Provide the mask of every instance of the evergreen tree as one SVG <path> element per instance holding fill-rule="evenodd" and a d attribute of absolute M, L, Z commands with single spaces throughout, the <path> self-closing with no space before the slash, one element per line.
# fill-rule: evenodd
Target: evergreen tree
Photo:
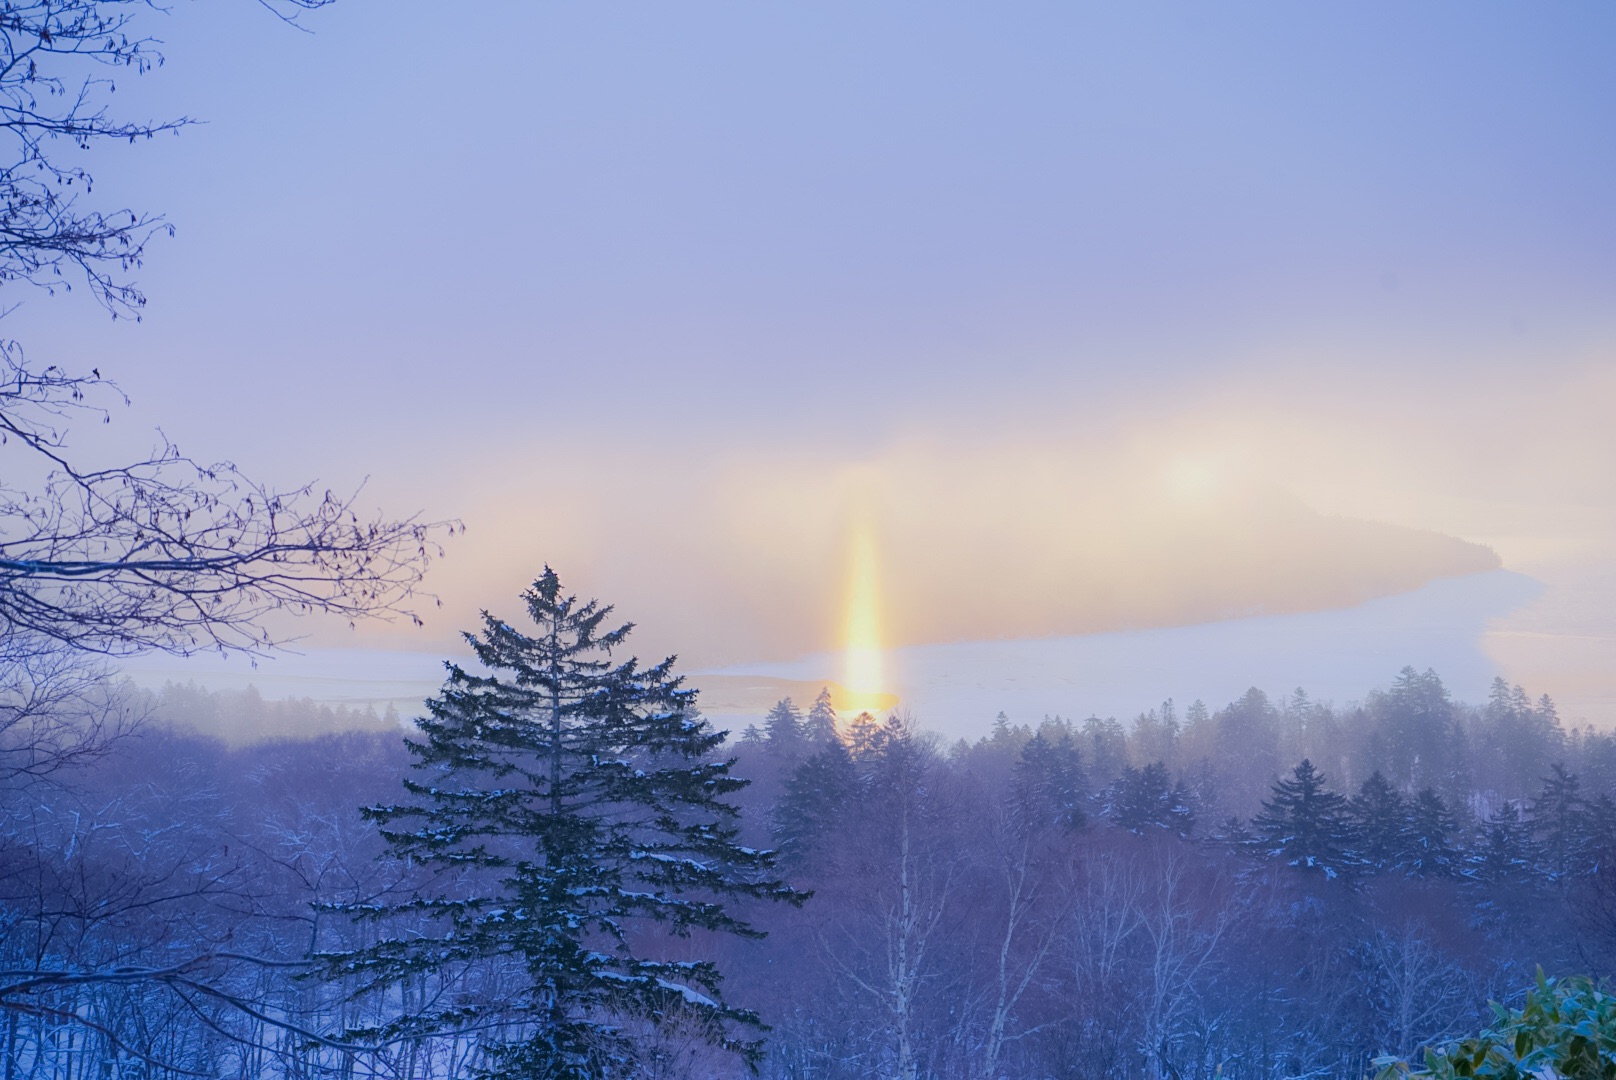
<path fill-rule="evenodd" d="M 1434 670 L 1418 673 L 1413 667 L 1404 667 L 1388 691 L 1371 695 L 1371 706 L 1377 717 L 1388 755 L 1387 764 L 1394 780 L 1406 790 L 1425 785 L 1442 776 L 1451 755 L 1454 729 L 1453 707 L 1446 689 Z"/>
<path fill-rule="evenodd" d="M 1180 774 L 1179 783 L 1184 787 L 1187 805 L 1194 809 L 1198 815 L 1206 811 L 1220 806 L 1218 780 L 1208 759 L 1202 758 L 1192 764 Z"/>
<path fill-rule="evenodd" d="M 1081 753 L 1068 732 L 1052 742 L 1041 730 L 1032 736 L 1023 747 L 1012 771 L 1012 796 L 1016 816 L 1023 828 L 1035 831 L 1054 825 L 1067 830 L 1079 830 L 1086 824 L 1086 787 Z"/>
<path fill-rule="evenodd" d="M 1389 783 L 1378 769 L 1364 783 L 1348 805 L 1348 814 L 1353 828 L 1356 853 L 1366 866 L 1376 871 L 1387 871 L 1401 866 L 1409 850 L 1408 810 L 1402 797 Z"/>
<path fill-rule="evenodd" d="M 764 730 L 767 748 L 770 754 L 787 762 L 794 762 L 802 755 L 805 739 L 805 725 L 800 711 L 788 696 L 777 702 L 765 717 Z"/>
<path fill-rule="evenodd" d="M 865 775 L 865 783 L 870 805 L 879 817 L 887 815 L 899 803 L 911 808 L 915 798 L 924 794 L 926 787 L 925 780 L 936 764 L 934 757 L 920 740 L 916 739 L 913 718 L 909 713 L 894 712 L 881 722 L 871 740 L 871 750 Z"/>
<path fill-rule="evenodd" d="M 810 747 L 819 748 L 838 741 L 836 715 L 828 688 L 822 688 L 816 698 L 803 724 L 803 737 Z"/>
<path fill-rule="evenodd" d="M 1239 852 L 1255 850 L 1258 839 L 1251 833 L 1249 824 L 1236 815 L 1228 816 L 1212 837 L 1213 841 L 1233 851 Z"/>
<path fill-rule="evenodd" d="M 862 711 L 849 722 L 846 747 L 855 761 L 862 761 L 872 756 L 878 748 L 881 728 L 880 724 L 872 714 L 867 711 Z"/>
<path fill-rule="evenodd" d="M 495 1001 L 472 997 L 445 1003 L 365 1033 L 373 1037 L 404 1037 L 462 1028 L 482 1030 L 489 1077 L 577 1080 L 636 1075 L 635 1051 L 621 1026 L 630 1017 L 658 1026 L 676 1017 L 692 1017 L 708 1040 L 755 1061 L 759 1047 L 737 1033 L 759 1024 L 754 1014 L 724 1002 L 714 962 L 652 957 L 655 930 L 681 937 L 693 930 L 762 936 L 724 906 L 725 898 L 803 900 L 771 875 L 775 855 L 737 844 L 736 810 L 725 798 L 745 785 L 716 754 L 724 737 L 695 713 L 694 691 L 682 689 L 669 660 L 643 669 L 635 659 L 613 660 L 633 627 L 602 628 L 613 608 L 566 595 L 549 567 L 523 596 L 537 632 L 527 633 L 485 613 L 482 633 L 465 635 L 486 675 L 450 663 L 448 678 L 408 744 L 421 777 L 406 780 L 407 802 L 366 808 L 394 855 L 435 873 L 419 894 L 397 905 L 349 907 L 350 914 L 380 922 L 374 945 L 331 959 L 332 971 L 358 977 L 372 990 L 386 990 L 427 974 L 448 978 L 489 968 L 522 978 L 522 988 Z M 389 916 L 409 916 L 410 924 L 396 928 Z"/>
<path fill-rule="evenodd" d="M 1513 694 L 1509 684 L 1500 676 L 1495 676 L 1489 688 L 1488 703 L 1483 709 L 1481 718 L 1485 724 L 1494 729 L 1503 728 L 1518 716 L 1522 706 L 1527 702 L 1523 687 L 1515 686 Z"/>
<path fill-rule="evenodd" d="M 1616 802 L 1609 794 L 1603 794 L 1585 804 L 1585 826 L 1588 839 L 1585 849 L 1585 856 L 1592 870 L 1607 870 L 1616 866 Z"/>
<path fill-rule="evenodd" d="M 1012 724 L 1005 711 L 1000 711 L 995 718 L 989 735 L 981 741 L 981 745 L 1007 761 L 1015 761 L 1035 733 L 1030 726 Z M 1068 723 L 1058 718 L 1052 721 L 1046 717 L 1039 729 L 1047 741 L 1058 741 L 1063 735 L 1070 740 L 1071 728 Z"/>
<path fill-rule="evenodd" d="M 1002 710 L 996 714 L 989 738 L 991 744 L 997 746 L 1007 746 L 1013 738 L 1012 730 L 1007 713 Z"/>
<path fill-rule="evenodd" d="M 1197 801 L 1183 778 L 1175 782 L 1171 795 L 1171 801 L 1168 811 L 1169 827 L 1180 836 L 1187 839 L 1193 835 L 1195 830 Z"/>
<path fill-rule="evenodd" d="M 1271 797 L 1263 802 L 1263 810 L 1252 819 L 1257 849 L 1298 869 L 1321 872 L 1328 878 L 1339 877 L 1351 864 L 1350 845 L 1352 834 L 1344 797 L 1325 788 L 1323 776 L 1316 771 L 1309 760 L 1305 759 L 1293 771 L 1292 777 L 1274 781 Z"/>
<path fill-rule="evenodd" d="M 1580 781 L 1560 763 L 1551 765 L 1549 776 L 1543 778 L 1541 791 L 1531 802 L 1529 817 L 1545 871 L 1552 877 L 1559 879 L 1580 871 L 1586 861 L 1587 834 L 1585 805 L 1580 793 Z"/>
<path fill-rule="evenodd" d="M 1194 818 L 1187 791 L 1182 783 L 1172 786 L 1164 763 L 1157 761 L 1138 770 L 1128 765 L 1110 788 L 1107 811 L 1112 823 L 1135 834 L 1144 834 L 1152 829 L 1165 829 L 1187 838 L 1192 831 Z"/>
<path fill-rule="evenodd" d="M 1263 692 L 1253 686 L 1239 699 L 1218 712 L 1213 719 L 1216 727 L 1216 751 L 1213 762 L 1223 779 L 1224 796 L 1230 806 L 1243 811 L 1258 803 L 1278 769 L 1279 715 Z"/>
<path fill-rule="evenodd" d="M 1173 701 L 1168 698 L 1160 707 L 1138 715 L 1135 720 L 1132 738 L 1136 757 L 1146 760 L 1158 760 L 1165 762 L 1175 760 L 1180 729 Z"/>
<path fill-rule="evenodd" d="M 1489 699 L 1481 714 L 1477 741 L 1484 752 L 1486 782 L 1508 798 L 1527 796 L 1548 767 L 1564 751 L 1564 736 L 1550 702 L 1546 709 L 1534 708 L 1524 689 L 1519 686 L 1510 687 L 1502 678 L 1495 678 L 1489 693 Z"/>
<path fill-rule="evenodd" d="M 1091 776 L 1097 786 L 1108 783 L 1121 773 L 1122 768 L 1127 762 L 1127 739 L 1125 729 L 1114 717 L 1102 719 L 1092 715 L 1082 723 L 1082 733 Z"/>
<path fill-rule="evenodd" d="M 1280 708 L 1281 730 L 1280 746 L 1285 760 L 1307 757 L 1315 752 L 1310 726 L 1315 708 L 1305 689 L 1297 686 Z"/>
<path fill-rule="evenodd" d="M 1523 885 L 1530 882 L 1535 873 L 1538 857 L 1530 823 L 1523 816 L 1516 801 L 1506 801 L 1483 821 L 1480 844 L 1472 860 L 1477 878 L 1490 885 Z"/>
<path fill-rule="evenodd" d="M 1451 843 L 1457 827 L 1445 803 L 1432 788 L 1427 787 L 1418 794 L 1410 806 L 1408 834 L 1409 842 L 1406 866 L 1410 873 L 1423 877 L 1454 877 L 1460 872 L 1461 856 Z"/>
<path fill-rule="evenodd" d="M 776 842 L 783 856 L 795 863 L 807 860 L 824 837 L 831 835 L 837 824 L 844 821 L 860 795 L 860 780 L 857 769 L 845 746 L 834 739 L 798 766 L 786 781 L 784 793 L 774 810 L 773 830 Z"/>

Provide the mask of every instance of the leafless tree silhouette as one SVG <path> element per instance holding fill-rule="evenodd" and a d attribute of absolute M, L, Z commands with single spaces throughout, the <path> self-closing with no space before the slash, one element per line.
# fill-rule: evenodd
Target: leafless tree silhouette
<path fill-rule="evenodd" d="M 79 815 L 69 827 L 52 819 L 39 785 L 99 756 L 141 724 L 141 706 L 109 685 L 106 660 L 150 650 L 267 652 L 285 639 L 270 617 L 279 612 L 410 618 L 422 576 L 456 523 L 365 514 L 355 493 L 335 493 L 313 484 L 281 489 L 244 476 L 232 463 L 193 459 L 161 435 L 149 453 L 104 464 L 69 440 L 128 399 L 97 367 L 85 373 L 29 362 L 20 343 L 0 338 L 0 794 L 8 827 L 0 832 L 0 938 L 40 946 L 10 949 L 0 974 L 0 1015 L 4 1015 L 9 1077 L 20 1017 L 66 1025 L 68 1042 L 92 1037 L 147 1067 L 185 1074 L 170 1054 L 128 1042 L 87 1005 L 86 993 L 121 995 L 142 1010 L 185 1009 L 233 1040 L 255 1030 L 346 1053 L 350 1050 L 270 1005 L 277 988 L 241 974 L 301 971 L 301 959 L 200 945 L 114 951 L 63 948 L 59 927 L 98 928 L 148 916 L 173 929 L 187 922 L 188 905 L 217 892 L 222 872 L 213 855 L 175 857 L 153 870 L 164 829 L 150 832 L 151 849 L 106 873 L 91 873 L 79 853 Z M 0 0 L 0 127 L 11 141 L 0 140 L 0 287 L 30 285 L 51 294 L 84 288 L 113 319 L 139 319 L 147 298 L 134 278 L 152 238 L 173 229 L 158 213 L 96 204 L 85 152 L 110 142 L 136 142 L 183 130 L 193 118 L 124 119 L 108 109 L 118 78 L 145 74 L 164 63 L 160 45 L 139 16 L 164 10 L 158 0 Z M 256 0 L 284 23 L 333 0 Z M 219 1012 L 247 1026 L 226 1027 Z"/>
<path fill-rule="evenodd" d="M 142 9 L 162 10 L 156 0 L 6 0 L 0 4 L 0 126 L 11 139 L 11 151 L 0 154 L 0 282 L 28 282 L 51 291 L 71 290 L 77 278 L 114 317 L 137 317 L 147 298 L 127 274 L 140 266 L 146 244 L 156 233 L 173 231 L 161 215 L 126 208 L 98 209 L 85 204 L 95 182 L 84 166 L 53 152 L 68 147 L 81 151 L 108 140 L 133 142 L 179 131 L 195 121 L 187 116 L 161 120 L 126 120 L 111 115 L 106 105 L 120 75 L 145 73 L 164 63 L 159 40 L 140 31 L 135 19 Z M 282 21 L 293 21 L 304 11 L 325 6 L 333 0 L 258 0 Z"/>
<path fill-rule="evenodd" d="M 105 398 L 117 390 L 97 372 L 77 377 L 53 368 L 33 372 L 12 353 L 0 359 L 0 459 L 7 463 L 0 485 L 0 641 L 21 637 L 58 642 L 79 651 L 117 656 L 154 648 L 183 654 L 203 647 L 261 652 L 277 642 L 263 620 L 273 610 L 332 613 L 347 618 L 404 613 L 431 559 L 440 552 L 434 535 L 455 530 L 455 524 L 359 517 L 353 498 L 308 486 L 279 491 L 243 476 L 231 463 L 199 464 L 165 441 L 141 460 L 92 469 L 79 465 L 68 454 L 67 431 L 72 418 L 106 418 Z"/>

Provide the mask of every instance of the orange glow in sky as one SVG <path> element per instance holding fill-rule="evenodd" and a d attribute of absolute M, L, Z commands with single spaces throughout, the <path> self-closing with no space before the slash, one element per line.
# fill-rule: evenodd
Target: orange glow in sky
<path fill-rule="evenodd" d="M 853 708 L 873 708 L 872 703 L 882 697 L 885 679 L 880 624 L 878 569 L 874 539 L 868 527 L 860 526 L 855 529 L 852 539 L 846 601 L 844 683 L 852 698 L 847 704 Z"/>

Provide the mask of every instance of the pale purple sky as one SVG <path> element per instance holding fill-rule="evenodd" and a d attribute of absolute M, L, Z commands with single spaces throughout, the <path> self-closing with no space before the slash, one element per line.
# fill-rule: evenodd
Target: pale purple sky
<path fill-rule="evenodd" d="M 757 625 L 796 618 L 833 648 L 832 604 L 807 605 L 770 583 L 835 580 L 836 537 L 851 505 L 877 491 L 888 516 L 947 522 L 932 493 L 980 465 L 955 492 L 962 522 L 1015 476 L 1027 498 L 992 509 L 994 527 L 1050 559 L 1060 529 L 1146 529 L 1157 517 L 1088 491 L 1051 517 L 1025 465 L 1058 460 L 1051 477 L 1109 476 L 1102 493 L 1187 462 L 1235 477 L 1228 490 L 1282 492 L 1309 508 L 1481 541 L 1548 587 L 1494 658 L 1512 676 L 1549 672 L 1544 635 L 1580 643 L 1576 682 L 1614 658 L 1616 515 L 1605 404 L 1616 387 L 1616 8 L 1598 4 L 957 4 L 631 5 L 340 3 L 292 32 L 243 2 L 180 5 L 150 21 L 169 44 L 163 71 L 119 84 L 119 110 L 206 119 L 183 136 L 100 155 L 98 196 L 169 213 L 179 235 L 154 246 L 140 277 L 153 300 L 143 325 L 112 325 L 85 303 L 33 297 L 7 320 L 36 356 L 113 373 L 137 401 L 121 430 L 163 428 L 200 456 L 229 454 L 260 476 L 350 484 L 366 475 L 387 506 L 464 517 L 470 527 L 437 580 L 452 613 L 407 648 L 437 649 L 477 606 L 499 607 L 547 559 L 656 629 L 652 640 L 730 663 Z M 953 555 L 992 576 L 976 540 Z M 950 528 L 927 532 L 950 558 Z"/>

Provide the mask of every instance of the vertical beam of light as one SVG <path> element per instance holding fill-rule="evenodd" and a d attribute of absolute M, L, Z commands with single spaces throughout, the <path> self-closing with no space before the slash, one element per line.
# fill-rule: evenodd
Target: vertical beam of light
<path fill-rule="evenodd" d="M 874 542 L 868 527 L 859 526 L 853 534 L 848 585 L 845 633 L 846 646 L 844 684 L 855 700 L 848 703 L 851 708 L 866 708 L 882 694 L 884 677 L 880 624 L 878 573 Z"/>

